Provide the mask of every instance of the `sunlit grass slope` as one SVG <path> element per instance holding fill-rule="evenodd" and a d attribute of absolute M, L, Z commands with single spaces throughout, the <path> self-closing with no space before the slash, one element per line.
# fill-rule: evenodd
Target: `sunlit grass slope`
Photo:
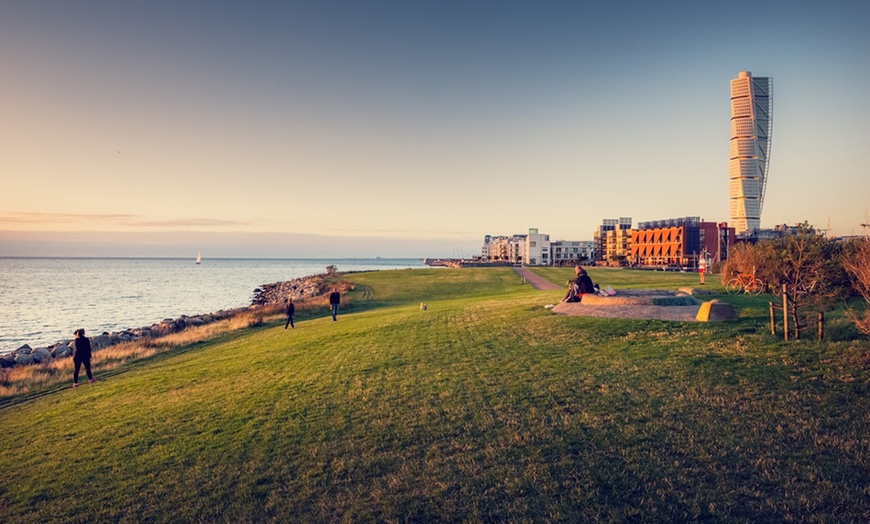
<path fill-rule="evenodd" d="M 350 521 L 659 520 L 709 519 L 714 520 L 865 520 L 870 514 L 868 444 L 868 341 L 782 344 L 764 332 L 764 319 L 730 324 L 692 324 L 554 316 L 541 306 L 561 294 L 533 292 L 510 268 L 376 272 L 348 275 L 358 284 L 337 323 L 326 317 L 299 322 L 293 331 L 276 325 L 255 328 L 157 357 L 100 383 L 64 391 L 0 411 L 0 521 Z"/>

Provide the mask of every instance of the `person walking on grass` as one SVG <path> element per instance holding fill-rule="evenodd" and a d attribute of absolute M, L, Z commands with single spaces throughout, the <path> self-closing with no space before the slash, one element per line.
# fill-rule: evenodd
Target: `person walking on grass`
<path fill-rule="evenodd" d="M 332 317 L 333 321 L 337 321 L 336 314 L 337 316 L 338 307 L 340 303 L 340 294 L 335 286 L 333 290 L 329 297 L 329 301 L 331 309 Z"/>
<path fill-rule="evenodd" d="M 295 306 L 291 297 L 285 300 L 286 303 L 285 312 L 287 315 L 287 321 L 285 325 L 285 331 L 288 325 L 292 328 L 296 328 L 293 321 L 293 315 L 295 312 Z"/>
<path fill-rule="evenodd" d="M 707 266 L 706 255 L 702 253 L 698 261 L 698 270 L 700 281 L 700 285 L 705 285 L 705 274 Z"/>
<path fill-rule="evenodd" d="M 97 381 L 92 375 L 90 363 L 92 354 L 90 341 L 85 335 L 85 331 L 82 327 L 73 332 L 75 333 L 73 356 L 74 364 L 73 387 L 78 387 L 78 377 L 81 365 L 83 364 L 90 383 Z"/>

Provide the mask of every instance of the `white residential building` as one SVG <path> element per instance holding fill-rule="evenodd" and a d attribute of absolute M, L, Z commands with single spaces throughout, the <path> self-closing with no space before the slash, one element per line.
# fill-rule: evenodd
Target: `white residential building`
<path fill-rule="evenodd" d="M 550 242 L 548 234 L 540 234 L 537 228 L 530 228 L 529 233 L 525 239 L 525 252 L 522 258 L 524 264 L 529 265 L 550 265 Z"/>
<path fill-rule="evenodd" d="M 561 265 L 565 263 L 573 263 L 594 260 L 594 241 L 574 241 L 559 240 L 551 242 L 551 265 Z"/>
<path fill-rule="evenodd" d="M 594 244 L 590 241 L 567 241 L 563 240 L 551 242 L 548 234 L 541 234 L 537 228 L 530 228 L 529 233 L 509 236 L 495 235 L 486 235 L 481 252 L 483 259 L 492 262 L 510 262 L 515 264 L 536 265 L 534 266 L 551 265 L 568 261 L 574 262 L 593 259 Z"/>
<path fill-rule="evenodd" d="M 526 235 L 515 235 L 511 236 L 497 235 L 486 235 L 481 252 L 483 259 L 492 262 L 501 262 L 522 263 L 525 255 L 525 241 Z"/>

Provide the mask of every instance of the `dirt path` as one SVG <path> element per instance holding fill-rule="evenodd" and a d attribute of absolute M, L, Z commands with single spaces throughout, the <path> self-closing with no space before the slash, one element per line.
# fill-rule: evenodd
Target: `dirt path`
<path fill-rule="evenodd" d="M 532 271 L 525 267 L 521 267 L 513 266 L 516 273 L 525 279 L 534 289 L 541 291 L 560 290 L 564 288 L 555 284 L 533 273 Z"/>

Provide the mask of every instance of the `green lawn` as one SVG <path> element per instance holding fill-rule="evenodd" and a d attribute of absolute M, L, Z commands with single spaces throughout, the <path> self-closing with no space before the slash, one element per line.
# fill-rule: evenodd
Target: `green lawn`
<path fill-rule="evenodd" d="M 543 305 L 561 299 L 561 292 L 535 292 L 509 268 L 448 270 L 402 270 L 345 275 L 357 285 L 336 323 L 327 317 L 301 321 L 293 331 L 276 325 L 254 328 L 159 356 L 99 383 L 66 390 L 0 410 L 0 522 L 183 521 L 584 521 L 588 520 L 863 521 L 870 519 L 870 340 L 859 340 L 844 320 L 833 317 L 831 342 L 781 342 L 770 335 L 766 322 L 766 298 L 720 297 L 741 307 L 741 321 L 729 325 L 553 316 Z M 589 273 L 602 284 L 673 289 L 696 282 L 697 275 L 602 270 Z M 574 274 L 571 269 L 546 269 L 540 274 L 559 284 Z"/>

